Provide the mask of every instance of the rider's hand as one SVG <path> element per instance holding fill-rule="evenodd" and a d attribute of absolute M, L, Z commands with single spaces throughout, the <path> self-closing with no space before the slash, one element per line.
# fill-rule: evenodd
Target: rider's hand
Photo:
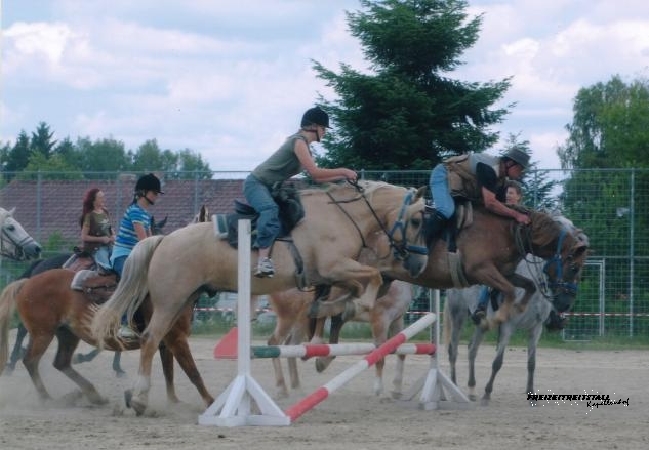
<path fill-rule="evenodd" d="M 519 223 L 526 224 L 526 225 L 530 223 L 530 218 L 528 215 L 524 214 L 518 214 L 516 217 L 516 219 Z"/>
<path fill-rule="evenodd" d="M 344 168 L 346 169 L 343 169 L 345 178 L 350 181 L 353 182 L 357 181 L 358 176 L 356 172 L 352 170 L 348 169 Z"/>

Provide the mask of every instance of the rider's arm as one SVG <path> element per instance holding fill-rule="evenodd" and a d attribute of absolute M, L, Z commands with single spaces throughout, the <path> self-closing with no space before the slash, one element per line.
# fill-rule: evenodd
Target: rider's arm
<path fill-rule="evenodd" d="M 347 179 L 355 181 L 357 177 L 357 175 L 355 171 L 345 168 L 335 168 L 331 169 L 318 167 L 310 153 L 307 144 L 301 139 L 296 139 L 294 145 L 294 151 L 301 165 L 310 175 L 316 182 L 327 182 Z"/>
<path fill-rule="evenodd" d="M 133 227 L 139 241 L 146 239 L 149 235 L 146 230 L 144 226 L 141 223 L 137 222 L 133 222 Z"/>
<path fill-rule="evenodd" d="M 497 199 L 495 194 L 482 186 L 481 190 L 484 204 L 487 209 L 492 212 L 499 215 L 512 218 L 522 223 L 529 223 L 530 221 L 528 216 L 513 209 L 506 206 Z"/>
<path fill-rule="evenodd" d="M 110 238 L 106 236 L 94 236 L 90 234 L 90 222 L 89 217 L 87 214 L 83 223 L 81 234 L 81 238 L 82 242 L 93 243 L 98 243 L 105 244 L 110 242 Z"/>

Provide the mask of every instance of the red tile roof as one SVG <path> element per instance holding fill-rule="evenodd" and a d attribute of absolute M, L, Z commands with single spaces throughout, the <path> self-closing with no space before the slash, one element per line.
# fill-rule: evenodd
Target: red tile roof
<path fill-rule="evenodd" d="M 81 236 L 78 222 L 84 193 L 88 189 L 97 187 L 105 192 L 107 205 L 115 227 L 132 199 L 132 191 L 135 181 L 135 175 L 122 175 L 116 180 L 13 180 L 0 190 L 0 206 L 6 209 L 16 208 L 15 217 L 32 236 L 43 245 L 54 233 L 59 233 L 66 240 L 76 245 Z M 174 180 L 164 180 L 163 189 L 165 194 L 160 196 L 158 202 L 150 210 L 157 220 L 169 216 L 163 232 L 167 233 L 185 226 L 190 222 L 203 204 L 207 206 L 210 214 L 231 212 L 234 199 L 243 199 L 243 179 Z"/>

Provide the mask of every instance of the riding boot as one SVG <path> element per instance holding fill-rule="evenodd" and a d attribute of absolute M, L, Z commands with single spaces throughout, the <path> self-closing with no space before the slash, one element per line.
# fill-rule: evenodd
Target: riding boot
<path fill-rule="evenodd" d="M 427 245 L 429 249 L 433 247 L 437 239 L 441 234 L 445 228 L 447 223 L 448 219 L 442 215 L 439 211 L 435 211 L 429 218 L 427 222 L 426 230 L 427 238 Z"/>

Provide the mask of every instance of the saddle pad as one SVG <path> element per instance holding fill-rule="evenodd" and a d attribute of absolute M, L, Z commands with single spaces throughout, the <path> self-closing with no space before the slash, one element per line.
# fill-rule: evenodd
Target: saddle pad
<path fill-rule="evenodd" d="M 223 240 L 228 238 L 228 214 L 214 214 L 212 217 L 212 221 L 214 225 L 214 234 L 218 239 Z"/>

